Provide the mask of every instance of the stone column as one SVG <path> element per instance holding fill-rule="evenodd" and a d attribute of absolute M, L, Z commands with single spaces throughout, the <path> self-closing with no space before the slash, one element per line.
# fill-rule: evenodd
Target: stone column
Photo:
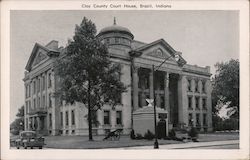
<path fill-rule="evenodd" d="M 188 107 L 187 109 L 188 103 L 186 88 L 187 86 L 186 76 L 184 75 L 179 75 L 178 84 L 178 123 L 180 124 L 184 124 L 184 122 L 187 126 L 188 124 Z"/>
<path fill-rule="evenodd" d="M 37 130 L 41 131 L 39 130 L 41 130 L 40 117 L 39 116 L 36 118 L 37 122 Z"/>
<path fill-rule="evenodd" d="M 149 86 L 150 84 L 149 88 L 150 94 L 150 99 L 154 99 L 154 92 L 153 89 L 154 88 L 153 84 L 154 86 L 153 81 L 153 75 L 154 77 L 153 72 L 151 69 L 149 76 Z"/>
<path fill-rule="evenodd" d="M 138 108 L 138 69 L 140 69 L 136 66 L 133 66 L 133 72 L 132 70 L 133 74 L 132 72 L 133 80 L 133 110 L 137 110 Z"/>
<path fill-rule="evenodd" d="M 169 73 L 167 72 L 165 73 L 164 84 L 164 94 L 165 106 L 165 110 L 169 111 L 167 112 L 170 113 L 170 109 L 169 96 Z"/>

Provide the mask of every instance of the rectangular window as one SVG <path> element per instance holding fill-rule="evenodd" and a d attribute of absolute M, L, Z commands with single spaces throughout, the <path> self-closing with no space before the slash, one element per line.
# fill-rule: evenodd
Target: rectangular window
<path fill-rule="evenodd" d="M 106 110 L 105 112 L 104 110 L 104 124 L 105 124 L 109 125 L 110 123 L 110 112 Z"/>
<path fill-rule="evenodd" d="M 33 94 L 36 94 L 36 80 L 34 80 L 33 85 Z"/>
<path fill-rule="evenodd" d="M 25 96 L 27 99 L 28 95 L 28 85 L 26 85 L 25 88 Z"/>
<path fill-rule="evenodd" d="M 200 114 L 198 112 L 196 115 L 196 126 L 200 126 Z"/>
<path fill-rule="evenodd" d="M 164 96 L 159 97 L 161 98 L 161 102 L 160 100 L 161 104 L 160 102 L 160 107 L 164 109 L 165 107 L 165 101 Z"/>
<path fill-rule="evenodd" d="M 202 101 L 202 106 L 204 110 L 207 110 L 207 103 L 206 98 L 203 98 Z"/>
<path fill-rule="evenodd" d="M 192 80 L 188 79 L 188 83 L 187 88 L 188 86 L 188 91 L 191 91 L 191 81 Z"/>
<path fill-rule="evenodd" d="M 116 114 L 116 124 L 121 125 L 122 123 L 122 111 L 117 111 Z"/>
<path fill-rule="evenodd" d="M 33 107 L 35 110 L 36 106 L 36 99 L 34 97 L 33 103 Z"/>
<path fill-rule="evenodd" d="M 45 95 L 43 95 L 42 98 L 42 106 L 44 109 L 46 105 L 45 102 Z"/>
<path fill-rule="evenodd" d="M 207 126 L 207 114 L 204 113 L 203 116 L 203 126 Z"/>
<path fill-rule="evenodd" d="M 198 92 L 198 82 L 200 81 L 196 80 L 195 83 L 195 92 Z"/>
<path fill-rule="evenodd" d="M 52 85 L 52 82 L 51 73 L 49 73 L 48 76 L 48 87 L 49 89 Z"/>
<path fill-rule="evenodd" d="M 38 80 L 37 87 L 37 91 L 40 92 L 40 77 Z"/>
<path fill-rule="evenodd" d="M 205 93 L 206 93 L 205 84 L 207 82 L 203 81 L 202 82 L 202 92 Z"/>
<path fill-rule="evenodd" d="M 192 97 L 190 95 L 188 98 L 188 109 L 192 110 L 193 109 L 192 106 Z"/>
<path fill-rule="evenodd" d="M 192 126 L 193 124 L 193 120 L 192 113 L 189 113 L 188 118 L 189 126 Z"/>
<path fill-rule="evenodd" d="M 60 123 L 62 127 L 63 125 L 63 112 L 60 112 Z"/>
<path fill-rule="evenodd" d="M 73 109 L 71 112 L 71 119 L 72 125 L 75 125 L 75 113 Z"/>
<path fill-rule="evenodd" d="M 49 126 L 52 127 L 52 115 L 53 114 L 49 113 Z"/>
<path fill-rule="evenodd" d="M 26 112 L 24 113 L 28 114 L 28 101 L 26 101 L 26 105 L 25 109 L 26 107 Z"/>
<path fill-rule="evenodd" d="M 195 103 L 196 107 L 195 107 L 198 111 L 200 109 L 199 106 L 199 97 L 195 97 Z"/>
<path fill-rule="evenodd" d="M 28 97 L 30 97 L 31 93 L 31 87 L 29 83 L 28 88 Z"/>
<path fill-rule="evenodd" d="M 37 103 L 38 107 L 37 105 L 38 109 L 40 106 L 40 97 L 38 97 L 38 105 Z"/>
<path fill-rule="evenodd" d="M 52 107 L 52 97 L 50 92 L 49 97 L 49 107 Z"/>
<path fill-rule="evenodd" d="M 43 76 L 42 79 L 42 90 L 45 90 L 45 76 Z"/>
<path fill-rule="evenodd" d="M 30 111 L 31 105 L 31 101 L 28 101 L 28 114 Z"/>
<path fill-rule="evenodd" d="M 66 121 L 65 125 L 68 126 L 69 122 L 68 124 L 69 121 L 68 116 L 68 111 L 66 111 L 65 114 L 65 123 Z"/>

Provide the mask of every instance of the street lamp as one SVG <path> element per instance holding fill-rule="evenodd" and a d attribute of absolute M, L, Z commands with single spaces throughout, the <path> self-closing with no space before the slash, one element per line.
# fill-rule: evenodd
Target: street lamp
<path fill-rule="evenodd" d="M 154 85 L 155 85 L 154 82 L 154 72 L 158 70 L 166 61 L 172 57 L 173 56 L 170 56 L 166 58 L 160 65 L 155 68 L 153 64 L 152 67 L 152 72 L 153 76 L 152 80 L 153 86 L 153 94 L 154 102 L 153 100 L 154 104 L 153 102 L 154 106 L 153 104 L 154 110 L 154 122 L 155 132 L 155 136 L 154 149 L 158 149 L 159 147 L 158 141 L 157 138 L 157 128 L 156 113 L 156 99 Z M 177 52 L 176 52 L 174 56 L 175 59 L 178 63 L 180 59 L 180 58 L 179 54 L 181 53 Z"/>

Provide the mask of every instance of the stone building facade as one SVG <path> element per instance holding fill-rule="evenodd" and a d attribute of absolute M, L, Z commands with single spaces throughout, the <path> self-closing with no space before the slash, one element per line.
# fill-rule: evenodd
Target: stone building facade
<path fill-rule="evenodd" d="M 93 129 L 93 133 L 99 135 L 104 134 L 115 129 L 122 128 L 124 134 L 129 134 L 133 126 L 133 112 L 138 109 L 146 105 L 146 98 L 153 98 L 154 95 L 153 86 L 154 85 L 156 98 L 156 106 L 168 111 L 169 115 L 169 126 L 176 128 L 181 128 L 194 125 L 201 131 L 212 131 L 212 125 L 211 90 L 210 71 L 210 67 L 202 67 L 187 64 L 180 52 L 175 51 L 165 40 L 160 39 L 148 44 L 135 40 L 133 35 L 128 28 L 119 26 L 115 24 L 102 29 L 97 36 L 107 46 L 113 62 L 122 64 L 122 71 L 121 80 L 124 84 L 129 86 L 126 92 L 121 94 L 121 103 L 114 109 L 107 105 L 104 106 L 102 110 L 98 110 L 96 114 L 96 119 L 100 125 L 94 125 Z M 64 54 L 66 48 L 58 47 L 58 41 L 53 40 L 45 46 L 36 43 L 26 66 L 25 76 L 23 80 L 25 88 L 25 130 L 35 130 L 41 134 L 62 135 L 88 135 L 87 109 L 84 105 L 77 102 L 73 105 L 69 105 L 62 101 L 54 92 L 60 87 L 58 82 L 59 78 L 54 71 L 55 60 Z M 161 67 L 156 70 L 154 77 L 154 84 L 152 80 L 153 78 L 152 65 L 158 66 L 165 60 L 166 60 Z M 179 62 L 174 58 L 177 53 L 179 56 Z"/>

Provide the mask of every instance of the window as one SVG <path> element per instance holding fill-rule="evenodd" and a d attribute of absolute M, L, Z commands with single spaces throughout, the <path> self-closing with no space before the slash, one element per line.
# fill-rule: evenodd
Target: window
<path fill-rule="evenodd" d="M 195 83 L 195 92 L 198 92 L 198 82 L 200 81 L 196 80 Z"/>
<path fill-rule="evenodd" d="M 31 93 L 31 87 L 32 86 L 28 85 L 28 97 L 30 97 Z"/>
<path fill-rule="evenodd" d="M 160 107 L 164 109 L 165 107 L 165 101 L 164 96 L 159 97 L 161 98 L 161 100 Z"/>
<path fill-rule="evenodd" d="M 193 109 L 192 106 L 192 97 L 190 95 L 188 98 L 188 109 L 192 110 Z"/>
<path fill-rule="evenodd" d="M 45 95 L 43 95 L 42 98 L 42 107 L 44 107 L 44 109 L 46 105 L 45 102 Z"/>
<path fill-rule="evenodd" d="M 191 91 L 191 81 L 192 80 L 188 79 L 188 83 L 187 88 L 188 86 L 188 91 Z"/>
<path fill-rule="evenodd" d="M 30 112 L 31 102 L 32 101 L 28 101 L 28 112 Z"/>
<path fill-rule="evenodd" d="M 203 81 L 202 82 L 202 92 L 205 93 L 206 93 L 205 87 L 205 83 L 207 82 Z"/>
<path fill-rule="evenodd" d="M 205 110 L 207 110 L 207 106 L 206 102 L 207 104 L 206 98 L 203 98 L 202 101 L 202 108 Z"/>
<path fill-rule="evenodd" d="M 28 111 L 28 101 L 26 101 L 26 105 L 25 109 L 26 107 L 26 112 L 25 112 L 27 115 Z"/>
<path fill-rule="evenodd" d="M 62 127 L 63 125 L 63 112 L 60 112 L 60 123 Z"/>
<path fill-rule="evenodd" d="M 122 123 L 122 111 L 117 111 L 116 114 L 116 123 L 117 125 L 121 125 Z"/>
<path fill-rule="evenodd" d="M 108 44 L 110 44 L 110 39 L 108 37 L 106 40 L 107 45 Z"/>
<path fill-rule="evenodd" d="M 204 113 L 203 116 L 203 126 L 207 126 L 207 114 Z"/>
<path fill-rule="evenodd" d="M 40 79 L 38 79 L 37 87 L 37 91 L 40 92 Z"/>
<path fill-rule="evenodd" d="M 50 92 L 49 95 L 49 107 L 52 107 L 52 97 Z"/>
<path fill-rule="evenodd" d="M 49 89 L 52 85 L 52 82 L 51 73 L 49 73 L 48 76 L 48 87 Z"/>
<path fill-rule="evenodd" d="M 105 112 L 104 110 L 104 124 L 109 125 L 110 123 L 110 112 L 106 110 Z"/>
<path fill-rule="evenodd" d="M 37 93 L 36 92 L 36 81 L 34 79 L 33 86 L 33 94 Z"/>
<path fill-rule="evenodd" d="M 33 107 L 35 110 L 36 106 L 36 99 L 34 97 L 33 103 Z"/>
<path fill-rule="evenodd" d="M 75 125 L 75 113 L 73 109 L 71 112 L 71 119 L 72 125 Z"/>
<path fill-rule="evenodd" d="M 65 114 L 65 123 L 66 121 L 65 125 L 68 126 L 68 121 L 69 123 L 68 118 L 68 111 L 66 111 Z"/>
<path fill-rule="evenodd" d="M 37 103 L 38 107 L 37 105 L 38 109 L 40 106 L 40 97 L 38 97 L 38 105 Z"/>
<path fill-rule="evenodd" d="M 45 76 L 43 76 L 42 79 L 42 90 L 45 90 Z"/>
<path fill-rule="evenodd" d="M 119 43 L 119 38 L 115 38 L 115 43 Z"/>
<path fill-rule="evenodd" d="M 195 97 L 195 103 L 196 107 L 195 107 L 198 111 L 200 109 L 199 106 L 199 97 Z"/>
<path fill-rule="evenodd" d="M 200 126 L 200 114 L 198 112 L 196 115 L 196 126 Z"/>
<path fill-rule="evenodd" d="M 25 95 L 26 99 L 28 96 L 28 85 L 25 86 L 25 92 L 26 90 Z"/>
<path fill-rule="evenodd" d="M 52 115 L 53 114 L 49 113 L 49 127 L 52 127 Z"/>
<path fill-rule="evenodd" d="M 188 118 L 189 126 L 192 126 L 193 124 L 193 120 L 192 113 L 189 113 Z"/>

